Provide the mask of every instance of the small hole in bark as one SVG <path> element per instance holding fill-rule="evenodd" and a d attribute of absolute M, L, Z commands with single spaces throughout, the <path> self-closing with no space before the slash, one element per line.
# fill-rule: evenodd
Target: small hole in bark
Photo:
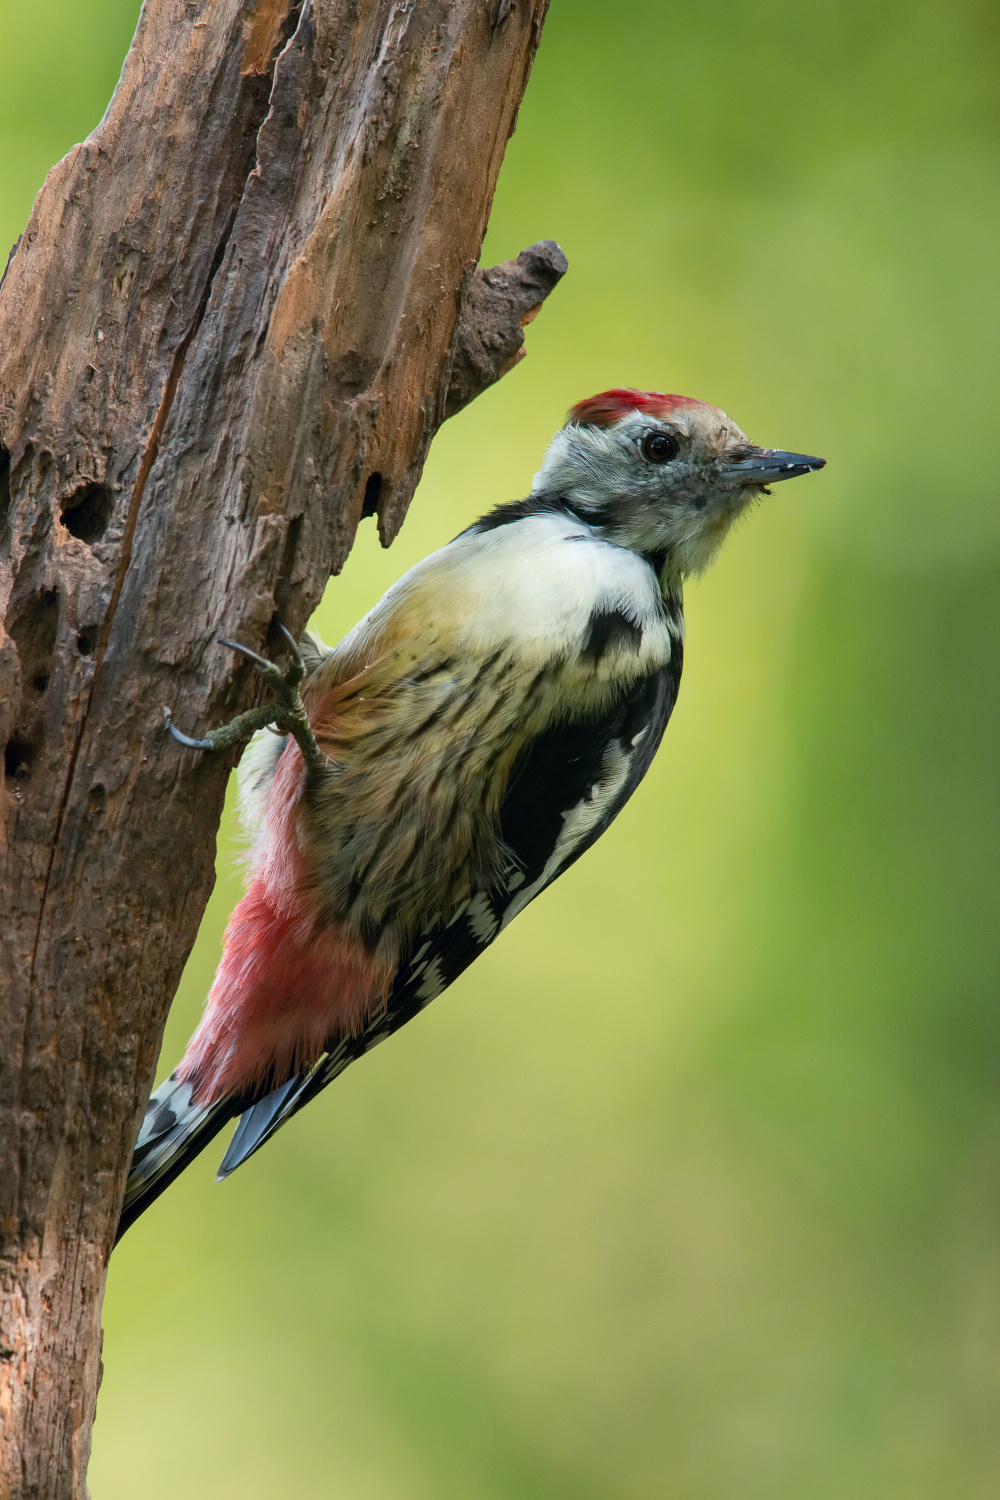
<path fill-rule="evenodd" d="M 71 535 L 88 544 L 92 544 L 100 540 L 108 526 L 114 506 L 114 498 L 107 486 L 89 483 L 73 494 L 62 511 L 60 519 Z"/>
<path fill-rule="evenodd" d="M 98 783 L 93 786 L 88 793 L 87 801 L 89 813 L 96 817 L 102 816 L 106 808 L 107 798 L 106 789 L 103 784 Z"/>
<path fill-rule="evenodd" d="M 7 779 L 22 778 L 28 775 L 33 754 L 33 747 L 20 737 L 15 735 L 7 744 L 4 753 L 4 763 L 5 775 Z"/>
<path fill-rule="evenodd" d="M 382 487 L 382 475 L 376 471 L 371 474 L 366 482 L 361 515 L 362 519 L 376 515 Z"/>
<path fill-rule="evenodd" d="M 92 654 L 97 644 L 99 637 L 99 626 L 91 625 L 84 628 L 77 636 L 77 647 L 80 654 L 87 657 Z"/>
<path fill-rule="evenodd" d="M 31 685 L 34 691 L 40 694 L 45 691 L 49 683 L 49 677 L 47 673 L 36 673 L 31 680 Z"/>

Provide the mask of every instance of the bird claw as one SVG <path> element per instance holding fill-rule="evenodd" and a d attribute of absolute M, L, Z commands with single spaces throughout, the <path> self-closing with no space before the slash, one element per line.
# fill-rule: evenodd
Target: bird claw
<path fill-rule="evenodd" d="M 284 672 L 277 665 L 248 647 L 226 638 L 220 638 L 220 643 L 238 652 L 252 662 L 265 680 L 278 692 L 290 692 L 297 688 L 306 675 L 306 667 L 297 643 L 291 633 L 280 623 L 277 627 L 285 638 L 292 660 L 290 665 Z"/>
<path fill-rule="evenodd" d="M 306 675 L 306 666 L 296 641 L 286 628 L 279 624 L 279 628 L 289 647 L 291 662 L 285 670 L 248 647 L 224 637 L 219 642 L 246 657 L 265 680 L 272 692 L 272 703 L 250 710 L 200 740 L 185 735 L 174 726 L 171 710 L 165 707 L 163 713 L 166 726 L 173 738 L 186 747 L 205 750 L 224 750 L 248 738 L 258 729 L 275 726 L 277 732 L 295 737 L 307 766 L 315 768 L 326 764 L 326 759 L 316 741 L 298 690 Z"/>
<path fill-rule="evenodd" d="M 162 712 L 166 728 L 175 740 L 186 747 L 197 749 L 213 749 L 212 741 L 208 739 L 195 739 L 178 730 L 173 721 L 172 711 L 164 705 Z"/>
<path fill-rule="evenodd" d="M 284 636 L 292 658 L 289 666 L 284 670 L 268 659 L 242 644 L 222 637 L 220 643 L 241 654 L 252 663 L 271 689 L 274 696 L 275 707 L 280 711 L 274 716 L 277 722 L 286 714 L 304 713 L 298 689 L 306 674 L 305 664 L 294 638 L 284 626 L 279 624 L 278 628 Z"/>

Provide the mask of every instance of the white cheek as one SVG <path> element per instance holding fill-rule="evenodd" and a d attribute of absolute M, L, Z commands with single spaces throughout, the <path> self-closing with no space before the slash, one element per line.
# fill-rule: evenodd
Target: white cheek
<path fill-rule="evenodd" d="M 615 429 L 568 427 L 560 430 L 550 444 L 541 468 L 534 477 L 532 491 L 564 494 L 586 502 L 599 504 L 615 493 L 624 493 L 635 488 L 637 481 L 646 477 L 646 465 L 640 457 L 635 434 Z"/>

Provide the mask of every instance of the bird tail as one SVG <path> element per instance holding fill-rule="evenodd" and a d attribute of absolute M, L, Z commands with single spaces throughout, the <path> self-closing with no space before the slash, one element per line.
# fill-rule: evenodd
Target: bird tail
<path fill-rule="evenodd" d="M 144 1211 L 235 1116 L 241 1118 L 218 1170 L 217 1181 L 223 1180 L 255 1153 L 284 1123 L 327 1086 L 355 1058 L 389 1033 L 382 1015 L 360 1038 L 344 1039 L 304 1069 L 259 1099 L 233 1094 L 212 1103 L 200 1104 L 193 1099 L 193 1083 L 172 1074 L 151 1096 L 133 1154 L 115 1244 Z"/>
<path fill-rule="evenodd" d="M 115 1243 L 145 1210 L 174 1180 L 239 1110 L 232 1099 L 223 1099 L 214 1103 L 200 1104 L 193 1099 L 193 1084 L 172 1074 L 151 1096 L 132 1158 Z"/>

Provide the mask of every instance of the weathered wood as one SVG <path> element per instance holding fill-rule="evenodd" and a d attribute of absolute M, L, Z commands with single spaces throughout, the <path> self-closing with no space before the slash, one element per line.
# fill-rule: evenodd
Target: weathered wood
<path fill-rule="evenodd" d="M 170 1002 L 212 886 L 214 843 L 231 757 L 184 754 L 163 734 L 162 705 L 182 706 L 185 724 L 211 726 L 247 706 L 252 674 L 217 637 L 265 646 L 278 618 L 298 632 L 349 551 L 360 516 L 377 509 L 383 541 L 399 530 L 435 428 L 517 358 L 523 324 L 566 266 L 557 247 L 546 244 L 487 274 L 474 270 L 502 157 L 540 35 L 548 0 L 147 0 L 114 100 L 98 129 L 50 172 L 0 291 L 0 742 L 4 747 L 0 1050 L 0 1494 L 18 1498 L 83 1496 L 100 1359 L 100 1301 L 124 1176 Z"/>

